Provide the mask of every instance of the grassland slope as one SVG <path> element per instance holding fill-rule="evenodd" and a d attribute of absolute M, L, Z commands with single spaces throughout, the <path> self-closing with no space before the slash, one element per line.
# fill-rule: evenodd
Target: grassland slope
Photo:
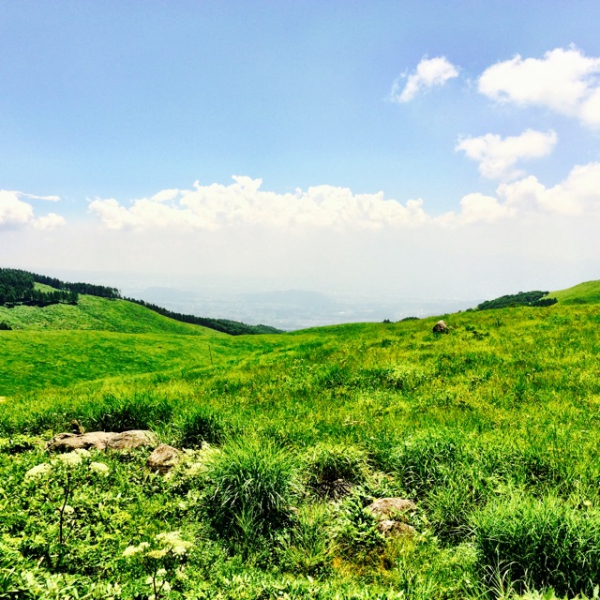
<path fill-rule="evenodd" d="M 159 571 L 177 596 L 199 599 L 414 600 L 516 599 L 521 592 L 531 600 L 592 597 L 600 577 L 600 392 L 600 317 L 595 305 L 559 303 L 549 307 L 517 307 L 443 315 L 451 332 L 436 336 L 431 330 L 438 317 L 405 322 L 344 325 L 278 335 L 211 338 L 212 358 L 205 338 L 190 335 L 18 331 L 0 332 L 0 380 L 17 390 L 0 407 L 0 522 L 0 574 L 23 597 L 49 597 L 52 584 L 76 597 L 148 598 Z M 144 450 L 127 456 L 99 451 L 78 461 L 77 472 L 43 449 L 43 440 L 69 427 L 74 418 L 88 430 L 154 429 L 162 441 L 187 450 L 180 466 L 167 478 L 149 471 Z M 376 497 L 405 497 L 417 503 L 414 513 L 402 515 L 418 533 L 387 539 L 364 508 Z M 112 365 L 113 377 L 85 384 L 87 363 L 75 359 L 96 340 L 101 363 Z M 57 533 L 64 499 L 67 542 L 61 542 Z M 163 542 L 179 535 L 188 545 L 172 552 Z M 40 359 L 28 373 L 9 358 L 19 355 L 22 362 Z M 166 354 L 143 359 L 150 349 L 134 346 L 136 340 Z M 70 473 L 77 477 L 78 489 L 66 496 Z M 52 363 L 64 345 L 63 364 Z M 31 376 L 37 387 L 18 387 Z M 66 373 L 63 381 L 52 380 L 56 371 Z M 168 557 L 162 563 L 149 561 L 152 556 Z"/>
<path fill-rule="evenodd" d="M 80 294 L 77 305 L 55 304 L 43 307 L 18 305 L 12 308 L 0 306 L 0 320 L 16 330 L 45 331 L 68 330 L 89 330 L 125 333 L 158 333 L 212 337 L 219 337 L 225 335 L 213 330 L 195 325 L 176 321 L 134 303 L 119 299 L 109 299 Z"/>
<path fill-rule="evenodd" d="M 550 293 L 549 296 L 554 297 L 562 304 L 581 304 L 600 303 L 600 280 L 594 280 L 579 284 L 570 288 Z"/>

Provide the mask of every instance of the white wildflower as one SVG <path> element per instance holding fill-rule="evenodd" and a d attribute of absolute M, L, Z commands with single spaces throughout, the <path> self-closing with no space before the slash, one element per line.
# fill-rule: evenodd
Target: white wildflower
<path fill-rule="evenodd" d="M 42 463 L 32 468 L 26 472 L 25 477 L 27 479 L 33 478 L 40 477 L 48 473 L 51 469 L 51 465 L 47 463 Z"/>
<path fill-rule="evenodd" d="M 123 555 L 123 556 L 128 557 L 132 556 L 140 552 L 141 551 L 140 547 L 131 545 L 124 550 Z"/>
<path fill-rule="evenodd" d="M 78 449 L 77 448 L 74 452 L 83 458 L 89 458 L 91 457 L 91 453 L 87 450 L 82 448 Z"/>
<path fill-rule="evenodd" d="M 82 459 L 80 455 L 76 452 L 72 452 L 64 454 L 57 456 L 57 460 L 63 463 L 68 466 L 76 466 L 82 463 Z"/>
<path fill-rule="evenodd" d="M 91 470 L 100 475 L 107 476 L 109 473 L 109 468 L 106 464 L 98 462 L 91 462 L 90 465 L 90 470 Z"/>

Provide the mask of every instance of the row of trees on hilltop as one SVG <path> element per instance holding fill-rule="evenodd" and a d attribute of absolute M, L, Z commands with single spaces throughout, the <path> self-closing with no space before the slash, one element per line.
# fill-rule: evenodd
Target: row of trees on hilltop
<path fill-rule="evenodd" d="M 64 282 L 56 278 L 31 273 L 35 282 L 47 285 L 60 290 L 67 290 L 83 294 L 91 295 L 105 298 L 120 299 L 121 297 L 120 291 L 116 288 L 98 285 L 79 282 L 76 283 Z"/>
<path fill-rule="evenodd" d="M 39 306 L 61 303 L 76 304 L 78 300 L 78 294 L 75 290 L 62 289 L 58 289 L 50 291 L 44 291 L 35 288 L 35 275 L 26 271 L 11 269 L 6 269 L 2 268 L 0 271 L 0 305 L 10 305 L 21 304 Z"/>
<path fill-rule="evenodd" d="M 518 306 L 523 306 L 540 307 L 553 305 L 558 302 L 556 298 L 545 298 L 549 292 L 547 291 L 530 291 L 528 292 L 520 292 L 516 294 L 502 296 L 493 300 L 483 302 L 477 306 L 477 310 L 483 310 L 503 308 Z"/>

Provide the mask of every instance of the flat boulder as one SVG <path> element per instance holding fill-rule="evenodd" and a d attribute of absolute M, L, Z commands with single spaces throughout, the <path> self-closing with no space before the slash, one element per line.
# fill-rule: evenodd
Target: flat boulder
<path fill-rule="evenodd" d="M 161 444 L 154 449 L 154 450 L 147 460 L 147 466 L 153 471 L 165 474 L 179 463 L 180 459 L 180 451 L 169 445 L 165 444 Z"/>
<path fill-rule="evenodd" d="M 58 434 L 46 443 L 46 449 L 51 452 L 58 451 L 60 452 L 71 451 L 78 449 L 89 449 L 94 448 L 102 450 L 106 449 L 107 444 L 111 436 L 116 434 L 107 432 L 90 432 L 85 434 L 65 433 Z"/>
<path fill-rule="evenodd" d="M 157 436 L 152 432 L 147 430 L 132 430 L 113 434 L 109 439 L 106 446 L 108 449 L 119 450 L 133 449 L 143 447 L 156 447 L 158 444 Z"/>
<path fill-rule="evenodd" d="M 93 449 L 105 450 L 108 448 L 116 450 L 122 450 L 147 446 L 155 447 L 158 443 L 158 439 L 154 433 L 150 431 L 140 430 L 133 430 L 120 433 L 110 432 L 91 432 L 79 434 L 73 433 L 61 433 L 53 437 L 46 445 L 46 449 L 51 452 L 56 451 L 62 452 L 71 451 L 78 449 Z"/>

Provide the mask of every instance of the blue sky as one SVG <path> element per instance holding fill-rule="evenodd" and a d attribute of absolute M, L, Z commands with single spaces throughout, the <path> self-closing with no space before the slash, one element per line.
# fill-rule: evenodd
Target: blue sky
<path fill-rule="evenodd" d="M 410 2 L 173 1 L 35 2 L 0 2 L 0 191 L 0 254 L 5 262 L 29 268 L 165 272 L 175 263 L 182 274 L 197 277 L 218 270 L 235 278 L 241 271 L 267 277 L 272 287 L 390 286 L 389 271 L 379 267 L 390 264 L 399 294 L 456 294 L 459 288 L 484 296 L 523 284 L 557 286 L 600 276 L 594 240 L 599 199 L 588 189 L 600 181 L 600 101 L 594 100 L 600 72 L 599 2 L 428 1 Z M 461 268 L 437 286 L 424 285 L 418 274 L 436 267 L 442 256 Z M 413 76 L 416 92 L 398 100 Z M 486 274 L 489 264 L 496 265 L 496 279 Z M 504 63 L 506 74 L 489 70 Z"/>

